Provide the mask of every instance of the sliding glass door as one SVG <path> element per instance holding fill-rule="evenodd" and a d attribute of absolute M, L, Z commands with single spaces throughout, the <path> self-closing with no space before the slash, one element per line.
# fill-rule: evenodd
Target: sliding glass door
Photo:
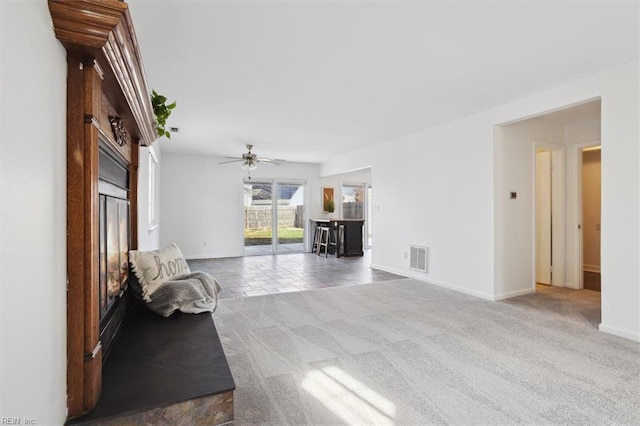
<path fill-rule="evenodd" d="M 244 228 L 244 254 L 272 254 L 272 249 L 273 234 L 272 203 L 273 186 L 271 182 L 248 181 L 244 183 L 243 200 Z"/>
<path fill-rule="evenodd" d="M 275 252 L 279 253 L 292 252 L 302 252 L 304 249 L 304 239 L 305 217 L 304 200 L 305 196 L 304 191 L 304 185 L 300 183 L 276 183 L 278 196 L 277 201 L 277 230 L 276 234 L 277 238 L 277 242 L 275 248 Z"/>
<path fill-rule="evenodd" d="M 305 209 L 305 185 L 301 182 L 269 181 L 252 181 L 245 181 L 243 189 L 244 251 L 244 255 L 272 254 L 304 251 Z"/>

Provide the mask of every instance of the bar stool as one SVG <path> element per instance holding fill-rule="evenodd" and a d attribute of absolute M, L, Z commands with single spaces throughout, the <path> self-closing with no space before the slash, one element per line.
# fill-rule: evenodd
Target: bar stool
<path fill-rule="evenodd" d="M 316 226 L 315 229 L 312 246 L 312 252 L 317 252 L 319 246 L 320 238 L 321 231 L 320 226 Z"/>
<path fill-rule="evenodd" d="M 330 228 L 329 233 L 330 231 L 329 240 L 329 246 L 331 253 L 335 255 L 337 257 L 339 257 L 338 250 L 338 243 L 339 227 L 342 225 L 331 225 Z"/>
<path fill-rule="evenodd" d="M 316 228 L 319 230 L 319 237 L 317 241 L 317 245 L 316 254 L 320 256 L 322 248 L 323 246 L 325 250 L 325 257 L 328 257 L 328 248 L 330 244 L 330 240 L 329 227 L 320 226 Z"/>

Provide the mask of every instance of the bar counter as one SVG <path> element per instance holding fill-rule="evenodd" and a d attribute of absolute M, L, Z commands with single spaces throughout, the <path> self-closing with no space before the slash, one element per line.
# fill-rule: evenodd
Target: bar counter
<path fill-rule="evenodd" d="M 364 219 L 343 219 L 321 218 L 310 219 L 311 225 L 310 230 L 315 233 L 315 227 L 320 226 L 326 226 L 335 229 L 336 241 L 336 257 L 363 256 L 363 231 Z M 316 244 L 314 240 L 312 247 Z"/>

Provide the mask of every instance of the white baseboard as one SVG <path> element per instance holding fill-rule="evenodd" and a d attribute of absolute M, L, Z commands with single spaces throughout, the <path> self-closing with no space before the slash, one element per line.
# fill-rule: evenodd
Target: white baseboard
<path fill-rule="evenodd" d="M 192 260 L 211 259 L 232 258 L 236 257 L 240 257 L 243 255 L 232 256 L 234 255 L 222 255 L 206 254 L 204 255 L 186 255 L 184 256 L 186 260 Z"/>
<path fill-rule="evenodd" d="M 519 290 L 508 292 L 503 293 L 495 294 L 493 300 L 495 301 L 502 300 L 514 297 L 530 294 L 535 293 L 535 289 L 530 288 L 530 289 Z"/>
<path fill-rule="evenodd" d="M 608 326 L 601 323 L 599 326 L 599 330 L 605 333 L 611 334 L 620 337 L 628 339 L 635 341 L 640 342 L 640 333 L 636 333 L 625 330 L 620 329 L 616 327 Z"/>
<path fill-rule="evenodd" d="M 370 264 L 370 267 L 374 269 L 383 271 L 406 277 L 409 277 L 409 272 L 407 271 L 401 271 L 391 268 L 385 267 L 378 265 L 374 264 Z"/>
<path fill-rule="evenodd" d="M 583 270 L 589 272 L 599 273 L 601 272 L 601 268 L 600 265 L 592 265 L 584 264 L 583 266 Z"/>
<path fill-rule="evenodd" d="M 493 301 L 495 300 L 492 295 L 471 290 L 429 278 L 418 272 L 410 271 L 401 271 L 377 265 L 371 264 L 371 268 L 380 270 L 411 278 L 441 287 L 449 289 L 473 296 L 483 299 Z"/>

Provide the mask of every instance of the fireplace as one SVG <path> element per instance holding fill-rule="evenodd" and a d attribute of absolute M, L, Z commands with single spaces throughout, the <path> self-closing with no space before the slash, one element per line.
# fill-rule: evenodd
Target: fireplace
<path fill-rule="evenodd" d="M 128 287 L 129 271 L 128 253 L 131 246 L 130 241 L 131 230 L 129 191 L 130 182 L 128 169 L 124 161 L 110 149 L 107 144 L 101 142 L 99 152 L 99 180 L 98 184 L 99 198 L 99 279 L 95 281 L 99 284 L 100 340 L 103 346 L 103 363 L 108 356 L 111 346 L 124 318 L 126 311 L 126 299 L 124 295 Z"/>
<path fill-rule="evenodd" d="M 47 0 L 56 36 L 67 51 L 67 198 L 67 408 L 70 417 L 79 416 L 94 408 L 101 393 L 103 361 L 122 323 L 127 307 L 128 270 L 123 267 L 127 262 L 127 249 L 137 248 L 139 146 L 151 146 L 157 138 L 156 123 L 133 22 L 126 2 L 113 0 Z"/>

